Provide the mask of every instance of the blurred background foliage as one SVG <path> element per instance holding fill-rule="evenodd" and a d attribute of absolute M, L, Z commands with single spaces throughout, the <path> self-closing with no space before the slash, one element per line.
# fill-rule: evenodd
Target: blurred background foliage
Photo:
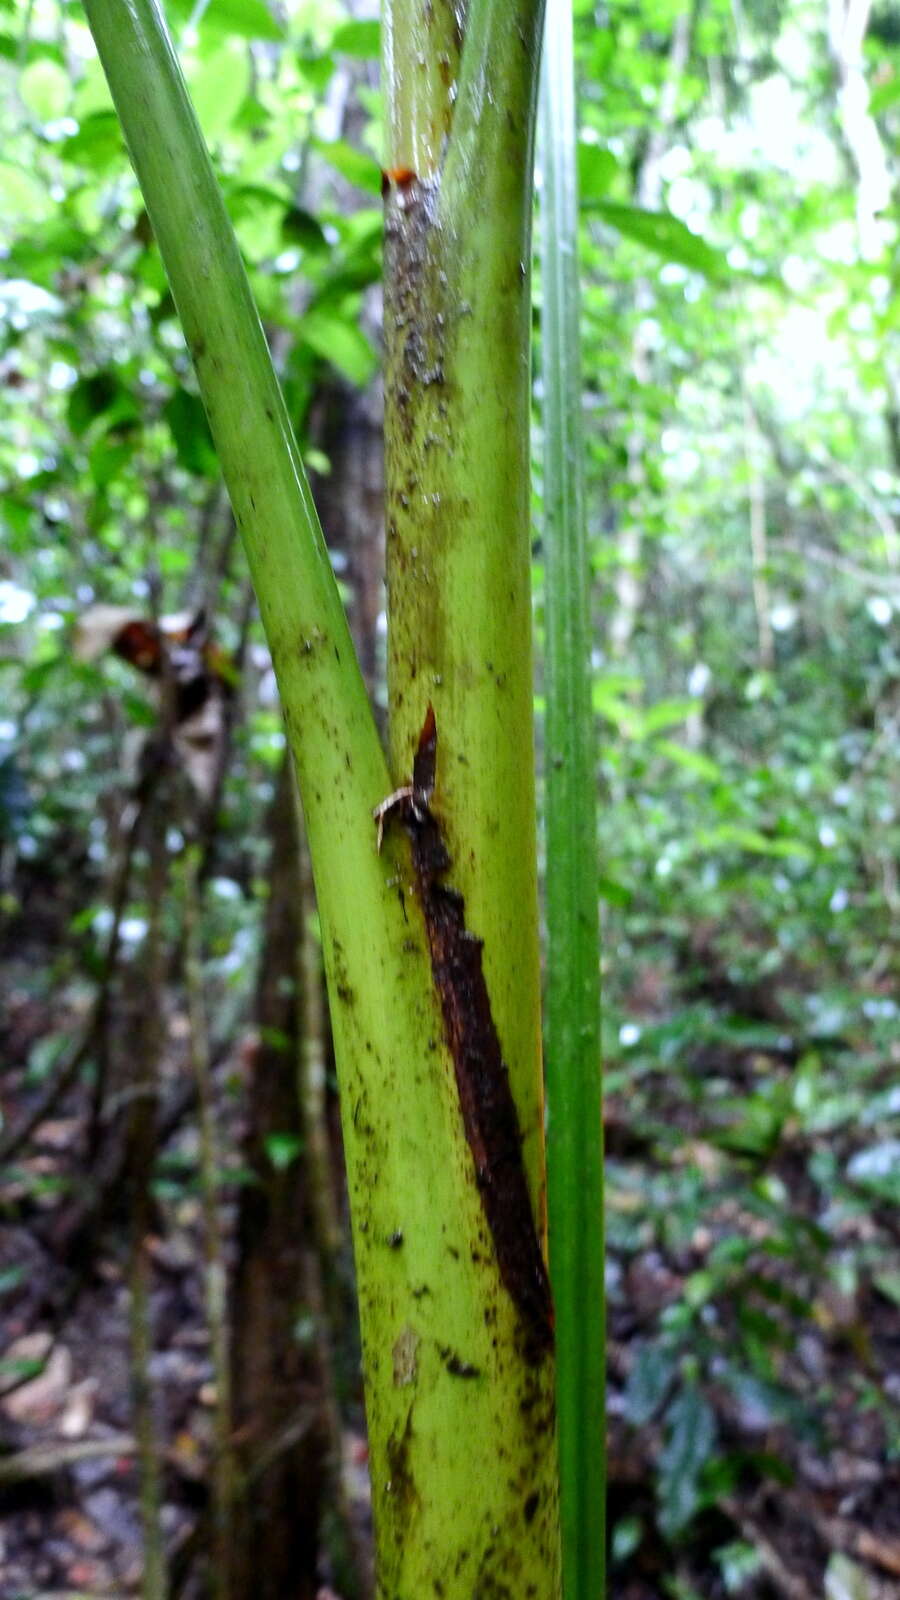
<path fill-rule="evenodd" d="M 599 723 L 609 1210 L 611 1493 L 615 1594 L 783 1594 L 792 1560 L 820 1594 L 875 1594 L 900 1577 L 900 1523 L 882 1526 L 881 1492 L 900 1478 L 900 1273 L 897 1268 L 900 1131 L 898 968 L 900 650 L 900 349 L 896 254 L 900 127 L 900 29 L 891 6 L 839 0 L 576 2 L 580 87 L 584 402 L 595 625 L 594 704 Z M 273 682 L 177 317 L 80 8 L 51 0 L 0 0 L 2 283 L 0 287 L 0 906 L 9 1124 L 48 1080 L 77 1031 L 97 981 L 138 746 L 158 717 L 143 679 L 109 654 L 87 662 L 73 646 L 80 617 L 101 603 L 146 616 L 203 608 L 220 648 L 239 659 L 231 741 L 201 908 L 207 997 L 217 1048 L 251 1035 L 269 846 L 261 821 L 273 797 L 283 742 Z M 324 496 L 334 495 L 334 419 L 377 408 L 381 227 L 376 20 L 324 0 L 171 2 L 167 8 L 308 464 Z M 378 507 L 360 532 L 345 502 L 328 537 L 379 701 Z M 78 1173 L 11 1166 L 6 1214 L 73 1187 Z M 124 963 L 141 963 L 149 890 L 137 871 L 120 924 Z M 541 553 L 539 472 L 535 484 L 535 606 L 540 720 Z M 197 1176 L 170 1155 L 159 1176 L 163 1202 Z M 840 1521 L 883 1532 L 881 1555 L 834 1531 Z M 174 817 L 167 846 L 175 858 L 189 825 Z M 809 1549 L 778 1535 L 801 1518 Z M 166 941 L 178 949 L 178 912 L 170 909 Z M 290 1134 L 269 1154 L 290 1165 Z M 240 1098 L 239 1071 L 221 1089 Z"/>

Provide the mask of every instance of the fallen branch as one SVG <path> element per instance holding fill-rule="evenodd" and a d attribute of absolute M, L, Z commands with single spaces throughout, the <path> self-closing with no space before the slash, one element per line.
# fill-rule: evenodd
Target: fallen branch
<path fill-rule="evenodd" d="M 0 1486 L 10 1486 L 36 1478 L 48 1476 L 82 1461 L 107 1456 L 130 1456 L 135 1453 L 136 1443 L 133 1435 L 121 1433 L 102 1438 L 73 1441 L 50 1441 L 27 1447 L 9 1456 L 0 1455 Z"/>

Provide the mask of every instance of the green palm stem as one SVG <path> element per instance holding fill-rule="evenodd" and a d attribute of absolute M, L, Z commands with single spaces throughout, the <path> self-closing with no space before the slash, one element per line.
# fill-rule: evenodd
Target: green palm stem
<path fill-rule="evenodd" d="M 468 926 L 485 941 L 484 961 L 493 1010 L 517 1102 L 535 1203 L 542 1217 L 544 1194 L 530 588 L 530 247 L 533 133 L 542 7 L 533 0 L 475 0 L 469 10 L 458 85 L 436 82 L 453 115 L 446 149 L 407 187 L 389 192 L 385 283 L 388 655 L 391 749 L 396 776 L 406 772 L 428 702 L 434 703 L 439 733 L 438 805 L 449 843 L 453 885 L 465 895 Z M 389 169 L 404 171 L 429 141 L 418 137 L 404 99 L 405 85 L 417 73 L 413 32 L 406 60 L 385 59 Z M 454 8 L 420 0 L 420 9 L 440 13 Z M 440 108 L 422 113 L 430 126 L 440 122 Z M 389 38 L 400 30 L 388 19 Z"/>
<path fill-rule="evenodd" d="M 517 1310 L 500 1280 L 460 1116 L 458 1094 L 404 841 L 391 829 L 383 855 L 376 854 L 371 811 L 390 789 L 388 774 L 299 455 L 234 239 L 160 11 L 150 0 L 87 0 L 86 8 L 170 280 L 248 558 L 278 679 L 306 817 L 321 921 L 339 1079 L 361 1313 L 379 1592 L 392 1600 L 438 1592 L 452 1600 L 503 1590 L 551 1598 L 559 1592 L 551 1360 L 530 1367 L 521 1354 Z M 437 799 L 459 745 L 442 727 Z M 530 737 L 520 733 L 516 766 L 530 769 Z M 399 741 L 398 776 L 408 776 L 410 744 Z M 535 829 L 526 822 L 516 848 L 530 854 Z M 509 808 L 520 823 L 522 803 L 511 794 Z M 517 297 L 518 321 L 527 330 L 527 310 Z M 533 1006 L 523 1006 L 535 1039 Z M 527 343 L 519 375 L 527 380 Z"/>
<path fill-rule="evenodd" d="M 411 11 L 446 36 L 457 11 L 447 0 L 389 0 L 385 13 L 384 85 L 388 139 L 385 310 L 385 415 L 387 502 L 388 668 L 391 755 L 397 781 L 406 773 L 427 706 L 434 705 L 439 737 L 435 803 L 452 857 L 448 881 L 464 896 L 467 928 L 484 942 L 483 960 L 492 1009 L 516 1102 L 534 1211 L 542 1230 L 545 1204 L 534 773 L 530 574 L 530 282 L 533 142 L 542 15 L 540 0 L 472 0 L 459 53 L 459 75 L 432 76 L 430 102 L 421 91 L 416 26 L 399 26 Z M 536 1595 L 556 1593 L 558 1521 L 552 1361 L 532 1376 L 535 1409 L 529 1422 L 517 1407 L 504 1425 L 510 1462 L 533 1459 L 538 1513 L 529 1525 Z M 506 1351 L 510 1379 L 515 1384 L 516 1352 Z M 435 128 L 447 130 L 443 145 L 434 140 Z M 526 1593 L 507 1575 L 510 1593 Z"/>

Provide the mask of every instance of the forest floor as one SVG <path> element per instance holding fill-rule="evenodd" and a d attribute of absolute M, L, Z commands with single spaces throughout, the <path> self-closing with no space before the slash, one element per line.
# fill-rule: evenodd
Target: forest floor
<path fill-rule="evenodd" d="M 790 1253 L 754 1285 L 769 1310 L 787 1312 L 777 1330 L 761 1321 L 750 1333 L 768 1347 L 755 1363 L 747 1352 L 746 1304 L 730 1304 L 722 1286 L 708 1304 L 720 1336 L 687 1394 L 702 1396 L 698 1406 L 685 1405 L 677 1421 L 660 1404 L 660 1390 L 674 1381 L 668 1366 L 658 1377 L 660 1327 L 685 1304 L 721 1237 L 764 1238 L 758 1212 L 729 1197 L 709 1209 L 688 1248 L 665 1250 L 656 1245 L 618 1262 L 611 1250 L 608 1364 L 610 1522 L 632 1532 L 623 1546 L 628 1558 L 613 1566 L 612 1600 L 742 1596 L 760 1600 L 883 1600 L 900 1597 L 900 1458 L 893 1418 L 900 1395 L 900 1308 L 868 1275 L 844 1292 L 826 1279 L 811 1299 Z M 693 1479 L 698 1508 L 677 1538 L 667 1539 L 660 1524 L 661 1503 L 676 1501 L 685 1479 Z M 796 1149 L 769 1165 L 796 1194 L 801 1163 Z M 855 1248 L 874 1245 L 879 1223 L 868 1218 Z M 716 1461 L 709 1441 L 699 1440 L 709 1416 L 715 1420 Z M 818 1224 L 817 1195 L 807 1188 L 808 1222 Z M 714 1156 L 696 1145 L 685 1158 L 701 1162 Z M 732 1340 L 734 1360 L 718 1352 Z M 768 1382 L 758 1380 L 759 1366 L 768 1369 Z M 634 1200 L 631 1185 L 617 1199 Z"/>
<path fill-rule="evenodd" d="M 709 1139 L 708 1118 L 667 1079 L 657 1080 L 636 1126 L 628 1086 L 612 1089 L 607 1110 L 610 1185 L 609 1316 L 610 1521 L 615 1540 L 610 1600 L 822 1600 L 883 1600 L 900 1595 L 900 1439 L 890 1423 L 900 1397 L 900 1309 L 896 1278 L 886 1271 L 900 1227 L 888 1206 L 847 1211 L 823 1258 L 823 1200 L 810 1172 L 806 1134 L 787 1124 L 762 1162 L 734 1161 Z M 140 1593 L 142 1547 L 133 1426 L 128 1325 L 127 1219 L 114 1176 L 95 1227 L 83 1223 L 89 1089 L 77 1078 L 0 1175 L 0 1600 L 128 1596 Z M 200 1596 L 191 1541 L 206 1504 L 214 1392 L 204 1304 L 201 1205 L 192 1182 L 197 1139 L 189 1102 L 177 1093 L 185 1071 L 177 1012 L 171 1015 L 163 1079 L 176 1111 L 160 1155 L 152 1237 L 152 1377 L 163 1456 L 163 1519 L 173 1595 Z M 14 1127 L 40 1094 L 26 1069 L 44 1035 L 78 1019 L 53 1014 L 32 980 L 34 952 L 6 953 L 3 1126 Z M 654 1195 L 659 1155 L 652 1129 L 677 1130 L 677 1178 L 690 1187 L 696 1214 L 680 1232 L 659 1221 L 675 1191 Z M 369 1539 L 365 1439 L 355 1416 L 344 1425 L 345 1477 L 357 1532 Z M 216 1071 L 229 1147 L 238 1150 L 244 1039 Z M 748 1075 L 788 1070 L 776 1058 L 725 1050 L 715 1064 L 717 1081 L 746 1096 Z M 759 1195 L 768 1193 L 789 1209 L 792 1244 L 778 1243 Z M 844 1288 L 832 1270 L 835 1252 L 855 1267 Z M 323 1554 L 321 1600 L 332 1593 Z M 225 1222 L 233 1230 L 234 1204 L 225 1202 Z"/>

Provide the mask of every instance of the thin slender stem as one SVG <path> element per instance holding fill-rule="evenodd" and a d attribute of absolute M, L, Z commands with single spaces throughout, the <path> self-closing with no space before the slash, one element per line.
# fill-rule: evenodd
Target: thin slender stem
<path fill-rule="evenodd" d="M 199 924 L 199 891 L 200 847 L 192 844 L 187 852 L 183 872 L 185 951 L 185 976 L 190 1024 L 190 1060 L 197 1087 L 201 1198 L 204 1223 L 205 1299 L 215 1397 L 213 1420 L 214 1456 L 211 1477 L 212 1556 L 210 1590 L 213 1600 L 229 1600 L 231 1589 L 231 1514 L 234 1497 L 234 1455 L 231 1441 L 232 1421 L 226 1263 L 219 1209 L 219 1175 L 221 1170 L 203 986 L 202 951 Z"/>
<path fill-rule="evenodd" d="M 131 1378 L 144 1558 L 141 1592 L 143 1600 L 165 1600 L 168 1591 L 164 1534 L 161 1519 L 163 1491 L 160 1442 L 157 1429 L 151 1361 L 153 1350 L 151 1289 L 152 1265 L 149 1248 L 152 1218 L 151 1180 L 156 1152 L 158 1079 L 163 1039 L 163 951 L 162 908 L 167 884 L 166 809 L 165 796 L 153 814 L 154 827 L 148 839 L 150 857 L 147 890 L 147 931 L 142 963 L 144 1009 L 133 1089 L 135 1093 L 128 1116 L 127 1133 L 130 1198 L 129 1326 L 131 1353 Z"/>
<path fill-rule="evenodd" d="M 550 1264 L 556 1309 L 558 1410 L 564 1594 L 567 1600 L 600 1600 L 605 1584 L 605 1404 L 603 1166 L 599 1016 L 599 952 L 595 745 L 590 676 L 589 572 L 584 509 L 578 285 L 576 139 L 571 0 L 549 0 L 540 106 L 543 421 L 545 440 L 544 525 L 546 648 L 546 876 L 548 963 L 546 1018 Z"/>

